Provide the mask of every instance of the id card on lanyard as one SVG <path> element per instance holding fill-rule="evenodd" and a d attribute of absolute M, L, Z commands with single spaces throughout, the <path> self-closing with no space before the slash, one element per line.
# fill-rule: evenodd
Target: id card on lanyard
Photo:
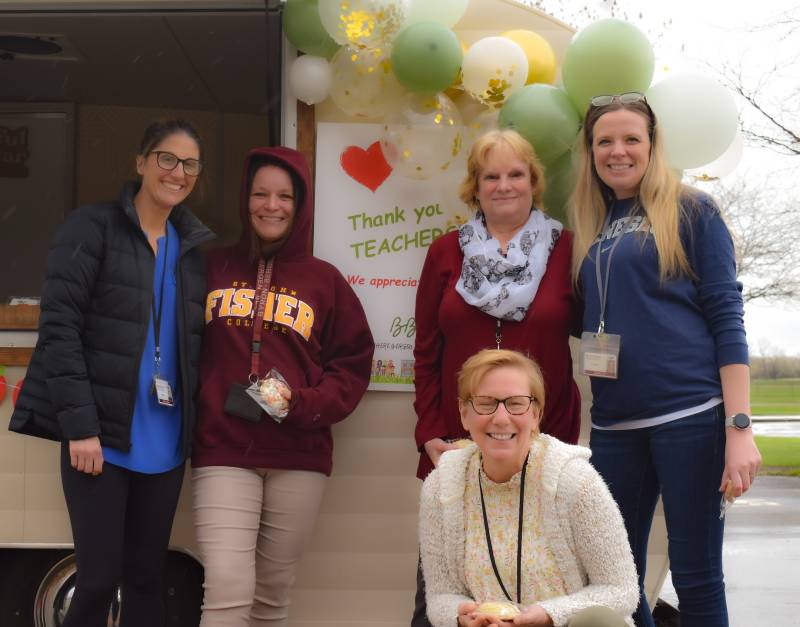
<path fill-rule="evenodd" d="M 172 388 L 168 380 L 162 377 L 160 371 L 161 362 L 160 339 L 160 326 L 163 312 L 164 286 L 168 262 L 169 228 L 167 225 L 165 236 L 165 241 L 163 257 L 163 263 L 160 281 L 158 305 L 156 308 L 156 299 L 154 294 L 151 303 L 154 337 L 154 372 L 151 390 L 160 406 L 174 407 L 175 403 Z"/>
<path fill-rule="evenodd" d="M 621 335 L 605 333 L 605 315 L 612 257 L 617 246 L 624 236 L 625 228 L 630 220 L 630 215 L 621 229 L 619 234 L 609 250 L 605 270 L 605 281 L 601 275 L 600 264 L 601 260 L 602 234 L 597 246 L 597 252 L 595 258 L 595 268 L 596 280 L 599 296 L 600 311 L 598 328 L 597 332 L 584 331 L 581 336 L 580 349 L 580 371 L 587 376 L 613 379 L 617 379 L 621 339 Z M 605 235 L 610 225 L 612 210 L 608 211 L 601 233 Z"/>

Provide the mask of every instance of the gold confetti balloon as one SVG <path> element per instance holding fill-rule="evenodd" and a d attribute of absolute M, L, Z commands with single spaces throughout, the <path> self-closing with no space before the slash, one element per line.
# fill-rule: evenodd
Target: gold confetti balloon
<path fill-rule="evenodd" d="M 499 109 L 512 93 L 525 85 L 528 74 L 528 61 L 524 50 L 516 42 L 504 37 L 495 36 L 484 38 L 473 44 L 464 56 L 462 67 L 462 78 L 464 89 L 483 104 Z"/>
<path fill-rule="evenodd" d="M 409 0 L 319 0 L 319 12 L 322 24 L 325 29 L 337 43 L 358 48 L 377 49 L 385 52 L 394 37 L 405 24 L 408 14 Z"/>
<path fill-rule="evenodd" d="M 459 112 L 452 100 L 442 93 L 437 94 L 409 94 L 403 100 L 399 109 L 387 118 L 384 124 L 381 140 L 381 148 L 388 162 L 398 171 L 405 176 L 416 179 L 428 179 L 440 172 L 447 170 L 461 151 L 463 142 L 463 129 Z"/>
<path fill-rule="evenodd" d="M 388 56 L 380 51 L 372 50 L 357 50 L 344 45 L 334 56 L 330 62 L 333 76 L 330 95 L 336 106 L 349 116 L 367 120 L 380 119 L 397 107 L 400 100 L 405 92 L 393 74 Z"/>
<path fill-rule="evenodd" d="M 473 145 L 478 138 L 488 132 L 499 128 L 499 119 L 500 111 L 493 108 L 488 108 L 482 105 L 478 104 L 480 111 L 477 115 L 465 114 L 465 110 L 460 102 L 456 101 L 462 115 L 463 125 L 461 130 L 462 142 L 462 150 L 457 156 L 451 167 L 466 174 L 469 154 Z"/>

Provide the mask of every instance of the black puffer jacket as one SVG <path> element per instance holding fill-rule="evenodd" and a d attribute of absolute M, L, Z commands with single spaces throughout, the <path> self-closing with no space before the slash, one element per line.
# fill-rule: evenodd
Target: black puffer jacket
<path fill-rule="evenodd" d="M 103 444 L 128 452 L 140 362 L 150 325 L 155 257 L 138 220 L 133 201 L 139 184 L 126 183 L 117 202 L 88 205 L 72 212 L 58 230 L 48 256 L 46 278 L 42 292 L 39 338 L 9 426 L 12 431 L 55 440 L 73 440 L 99 435 Z M 177 276 L 178 328 L 183 417 L 183 450 L 188 456 L 195 419 L 194 401 L 201 337 L 204 328 L 205 266 L 198 245 L 215 237 L 188 209 L 180 205 L 173 209 L 169 219 L 181 237 Z"/>

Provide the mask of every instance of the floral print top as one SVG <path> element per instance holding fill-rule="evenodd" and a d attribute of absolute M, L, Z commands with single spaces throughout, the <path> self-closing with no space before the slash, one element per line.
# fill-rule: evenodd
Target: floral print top
<path fill-rule="evenodd" d="M 512 601 L 517 602 L 517 544 L 521 471 L 504 483 L 495 483 L 485 475 L 481 467 L 481 456 L 478 451 L 470 460 L 467 473 L 464 504 L 465 536 L 465 580 L 473 599 L 479 604 L 488 601 L 506 601 L 505 596 L 493 570 L 486 540 L 478 479 L 480 472 L 493 551 L 499 574 Z M 523 528 L 521 605 L 526 606 L 548 599 L 566 594 L 565 584 L 545 534 L 540 500 L 542 465 L 546 444 L 542 438 L 536 438 L 532 446 L 527 468 Z"/>

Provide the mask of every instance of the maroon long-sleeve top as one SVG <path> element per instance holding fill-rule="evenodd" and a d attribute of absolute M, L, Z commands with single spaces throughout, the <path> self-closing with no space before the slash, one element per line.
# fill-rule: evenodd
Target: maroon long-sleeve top
<path fill-rule="evenodd" d="M 461 425 L 457 400 L 457 374 L 466 359 L 483 348 L 495 348 L 497 319 L 466 303 L 455 289 L 462 267 L 463 255 L 458 243 L 458 232 L 451 232 L 436 240 L 429 249 L 421 275 L 416 300 L 415 383 L 416 395 L 414 406 L 418 417 L 415 433 L 416 444 L 421 453 L 417 476 L 424 479 L 434 466 L 423 448 L 425 442 L 435 438 L 459 438 L 468 436 Z M 530 356 L 539 364 L 544 376 L 546 398 L 541 430 L 567 443 L 577 443 L 580 427 L 580 395 L 573 378 L 569 336 L 579 317 L 571 286 L 570 273 L 572 232 L 564 231 L 551 252 L 546 271 L 524 320 L 519 322 L 501 321 L 501 348 L 514 349 Z"/>

